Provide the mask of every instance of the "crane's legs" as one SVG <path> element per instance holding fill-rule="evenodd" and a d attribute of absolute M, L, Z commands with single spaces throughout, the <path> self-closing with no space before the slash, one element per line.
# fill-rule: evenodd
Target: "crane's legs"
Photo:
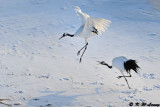
<path fill-rule="evenodd" d="M 82 54 L 80 58 L 80 61 L 78 62 L 81 62 L 83 56 L 87 48 L 87 47 L 86 45 L 85 49 Z"/>
<path fill-rule="evenodd" d="M 130 73 L 129 72 L 129 76 L 119 76 L 116 78 L 120 79 L 122 77 L 132 77 Z"/>
<path fill-rule="evenodd" d="M 78 62 L 81 62 L 83 56 L 87 48 L 88 44 L 87 42 L 86 45 L 79 50 L 77 54 L 77 57 L 80 53 L 83 48 L 84 50 L 82 54 L 80 58 L 80 61 Z M 84 49 L 84 48 L 85 48 L 86 49 Z"/>
<path fill-rule="evenodd" d="M 85 48 L 88 44 L 87 42 L 86 45 L 80 49 L 77 53 L 77 56 L 80 55 L 81 50 Z"/>
<path fill-rule="evenodd" d="M 129 89 L 131 89 L 126 78 L 123 73 L 121 72 L 123 75 L 122 77 L 124 77 L 127 83 Z"/>

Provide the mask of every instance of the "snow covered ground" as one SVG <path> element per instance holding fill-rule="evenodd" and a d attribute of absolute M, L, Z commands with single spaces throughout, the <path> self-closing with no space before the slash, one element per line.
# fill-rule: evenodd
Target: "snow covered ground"
<path fill-rule="evenodd" d="M 27 107 L 110 107 L 123 107 L 128 106 L 130 102 L 137 103 L 145 102 L 148 103 L 160 104 L 160 53 L 160 12 L 155 3 L 158 0 L 78 0 L 0 0 L 0 107 L 14 106 Z M 59 41 L 58 38 L 64 33 L 74 33 L 81 23 L 80 19 L 75 13 L 74 9 L 77 5 L 81 7 L 82 11 L 94 17 L 101 17 L 112 21 L 110 28 L 100 36 L 89 39 L 89 44 L 88 49 L 84 55 L 82 63 L 79 63 L 79 57 L 76 56 L 77 52 L 84 44 L 84 40 L 79 38 L 65 38 Z M 111 60 L 118 56 L 125 56 L 132 59 L 136 59 L 141 69 L 139 74 L 132 73 L 133 78 L 128 78 L 128 81 L 132 89 L 129 90 L 124 79 L 117 79 L 116 77 L 122 74 L 116 69 L 111 70 L 104 66 L 98 65 L 96 61 L 103 60 L 111 64 Z"/>

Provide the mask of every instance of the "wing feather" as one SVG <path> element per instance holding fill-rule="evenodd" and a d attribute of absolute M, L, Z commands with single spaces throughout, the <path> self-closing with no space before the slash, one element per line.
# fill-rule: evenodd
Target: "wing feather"
<path fill-rule="evenodd" d="M 94 26 L 98 31 L 98 34 L 102 34 L 100 33 L 105 32 L 106 29 L 107 31 L 107 27 L 108 29 L 110 22 L 111 24 L 111 21 L 106 19 L 100 18 L 88 18 L 87 22 L 85 26 L 88 30 L 92 31 Z"/>
<path fill-rule="evenodd" d="M 80 7 L 76 6 L 75 10 L 77 14 L 80 18 L 82 22 L 81 26 L 85 25 L 85 24 L 87 20 L 90 16 L 86 14 L 81 11 Z"/>

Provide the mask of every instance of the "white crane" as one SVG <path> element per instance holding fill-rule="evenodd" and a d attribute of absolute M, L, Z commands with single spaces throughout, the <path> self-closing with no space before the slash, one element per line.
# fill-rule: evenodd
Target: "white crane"
<path fill-rule="evenodd" d="M 137 74 L 138 73 L 138 69 L 140 68 L 137 64 L 136 60 L 128 59 L 127 58 L 123 56 L 118 56 L 120 57 L 115 57 L 112 61 L 112 66 L 109 66 L 106 62 L 102 61 L 96 61 L 103 65 L 105 65 L 109 68 L 111 69 L 111 68 L 115 67 L 116 68 L 121 72 L 123 76 L 119 76 L 116 78 L 121 79 L 119 78 L 124 77 L 127 83 L 129 90 L 130 88 L 130 87 L 126 78 L 127 77 L 131 77 L 131 75 L 130 70 L 134 70 Z M 124 73 L 122 72 L 126 72 L 129 73 L 129 76 L 124 76 Z"/>
<path fill-rule="evenodd" d="M 111 23 L 111 21 L 101 18 L 93 18 L 86 14 L 82 12 L 80 8 L 77 6 L 75 9 L 75 10 L 77 14 L 80 18 L 82 22 L 80 27 L 79 28 L 75 33 L 76 34 L 72 34 L 64 33 L 62 37 L 58 38 L 60 39 L 66 36 L 73 37 L 80 37 L 85 39 L 85 46 L 80 49 L 77 54 L 77 56 L 80 55 L 81 50 L 84 49 L 84 50 L 80 58 L 80 62 L 81 62 L 83 55 L 85 52 L 87 48 L 88 44 L 88 38 L 89 38 L 95 35 L 100 35 L 101 33 L 102 32 L 103 32 L 108 28 L 110 23 Z"/>

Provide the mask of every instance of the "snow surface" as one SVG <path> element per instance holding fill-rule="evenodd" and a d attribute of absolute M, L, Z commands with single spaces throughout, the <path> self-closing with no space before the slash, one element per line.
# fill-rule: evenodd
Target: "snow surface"
<path fill-rule="evenodd" d="M 137 102 L 156 103 L 160 104 L 160 53 L 160 12 L 156 5 L 158 0 L 0 0 L 0 107 L 14 106 L 29 107 L 125 107 L 131 102 L 135 103 Z M 77 52 L 85 43 L 83 39 L 66 37 L 61 40 L 57 40 L 64 33 L 74 33 L 81 23 L 79 18 L 74 11 L 75 6 L 80 6 L 83 11 L 91 16 L 104 18 L 112 21 L 110 28 L 101 36 L 97 36 L 89 39 L 89 43 L 88 48 L 83 58 L 82 63 L 79 63 L 79 57 L 76 56 Z M 103 60 L 110 64 L 112 59 L 118 56 L 126 56 L 127 58 L 136 59 L 141 69 L 139 74 L 132 72 L 132 78 L 128 78 L 128 81 L 132 89 L 128 89 L 126 82 L 123 78 L 117 79 L 116 77 L 122 74 L 115 68 L 111 70 L 104 66 L 98 65 L 96 61 L 101 61 Z"/>

